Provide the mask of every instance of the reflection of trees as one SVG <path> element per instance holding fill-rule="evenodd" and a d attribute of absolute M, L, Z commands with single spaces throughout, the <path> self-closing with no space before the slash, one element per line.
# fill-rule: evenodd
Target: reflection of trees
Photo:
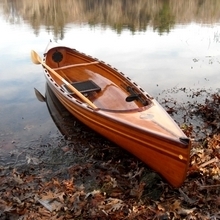
<path fill-rule="evenodd" d="M 163 6 L 158 12 L 158 14 L 156 14 L 155 18 L 153 22 L 154 22 L 154 30 L 158 30 L 159 34 L 163 34 L 161 33 L 166 32 L 168 33 L 173 26 L 175 22 L 174 20 L 174 16 L 171 13 L 169 2 L 166 0 L 164 0 L 164 2 Z"/>
<path fill-rule="evenodd" d="M 40 0 L 36 1 L 24 0 L 0 0 L 0 7 L 2 7 L 6 19 L 11 22 L 18 23 L 24 20 L 32 26 L 37 35 L 41 26 L 44 26 L 48 32 L 53 32 L 56 38 L 63 38 L 64 36 L 65 26 L 69 23 L 86 23 L 92 26 L 99 25 L 110 27 L 120 33 L 125 29 L 128 29 L 133 32 L 138 31 L 145 31 L 148 26 L 152 27 L 161 34 L 165 32 L 169 32 L 175 23 L 186 23 L 191 22 L 208 23 L 215 22 L 220 20 L 220 0 L 180 0 L 176 1 L 172 0 L 94 0 L 65 0 L 61 1 L 55 0 Z"/>

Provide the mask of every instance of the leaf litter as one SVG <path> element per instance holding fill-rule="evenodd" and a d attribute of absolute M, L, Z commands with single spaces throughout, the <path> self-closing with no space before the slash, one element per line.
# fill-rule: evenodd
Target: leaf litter
<path fill-rule="evenodd" d="M 60 137 L 53 137 L 48 140 L 39 140 L 31 142 L 28 147 L 21 152 L 10 156 L 10 162 L 0 164 L 0 219 L 21 219 L 25 220 L 36 219 L 145 219 L 220 219 L 220 213 L 220 113 L 219 109 L 220 99 L 219 92 L 213 93 L 203 89 L 197 90 L 182 88 L 174 88 L 170 91 L 165 91 L 160 97 L 160 102 L 192 140 L 191 160 L 187 178 L 182 186 L 178 189 L 172 187 L 168 184 L 156 173 L 132 155 L 97 134 L 66 113 L 63 117 L 62 121 L 68 134 Z M 184 93 L 188 98 L 186 103 L 172 94 Z"/>

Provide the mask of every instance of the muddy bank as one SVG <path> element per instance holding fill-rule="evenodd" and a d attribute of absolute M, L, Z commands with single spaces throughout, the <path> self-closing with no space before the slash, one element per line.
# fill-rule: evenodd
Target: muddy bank
<path fill-rule="evenodd" d="M 205 219 L 215 219 L 220 217 L 219 209 L 220 203 L 219 191 L 220 187 L 220 120 L 219 106 L 220 102 L 219 93 L 205 90 L 191 90 L 184 88 L 175 88 L 169 91 L 165 91 L 160 96 L 160 102 L 193 141 L 190 166 L 187 179 L 181 188 L 175 189 L 170 186 L 157 174 L 140 161 L 122 149 L 99 135 L 82 124 L 73 117 L 60 105 L 54 99 L 47 102 L 50 113 L 60 131 L 60 135 L 28 144 L 19 154 L 10 155 L 10 159 L 5 163 L 1 163 L 0 172 L 0 219 L 48 219 L 172 219 Z M 183 97 L 183 93 L 188 97 L 187 101 L 183 101 L 178 97 Z"/>

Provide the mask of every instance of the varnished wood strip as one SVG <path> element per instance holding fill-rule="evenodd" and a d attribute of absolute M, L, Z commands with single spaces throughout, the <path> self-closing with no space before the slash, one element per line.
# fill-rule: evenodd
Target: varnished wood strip
<path fill-rule="evenodd" d="M 52 68 L 55 70 L 67 69 L 70 68 L 83 66 L 94 65 L 100 63 L 97 61 L 88 63 L 75 64 L 69 65 L 56 68 Z"/>

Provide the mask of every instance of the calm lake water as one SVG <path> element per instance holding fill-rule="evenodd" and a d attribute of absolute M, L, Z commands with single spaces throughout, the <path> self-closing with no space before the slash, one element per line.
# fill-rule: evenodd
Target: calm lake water
<path fill-rule="evenodd" d="M 211 0 L 195 1 L 186 0 L 174 1 L 146 1 L 142 0 L 134 1 L 98 1 L 80 0 L 59 2 L 50 0 L 41 0 L 34 2 L 27 0 L 12 1 L 0 0 L 0 14 L 1 40 L 0 49 L 1 53 L 0 66 L 0 151 L 1 158 L 0 165 L 4 162 L 4 158 L 14 152 L 22 152 L 23 148 L 28 148 L 32 142 L 49 142 L 53 138 L 63 137 L 51 118 L 46 104 L 37 100 L 33 88 L 37 88 L 44 96 L 45 92 L 45 81 L 41 66 L 31 63 L 30 52 L 33 48 L 41 57 L 50 39 L 71 47 L 105 61 L 123 72 L 134 80 L 153 96 L 160 100 L 164 96 L 164 91 L 171 91 L 176 88 L 199 89 L 210 89 L 217 92 L 220 85 L 220 1 Z M 187 100 L 187 95 L 180 93 L 177 97 L 179 101 Z"/>

